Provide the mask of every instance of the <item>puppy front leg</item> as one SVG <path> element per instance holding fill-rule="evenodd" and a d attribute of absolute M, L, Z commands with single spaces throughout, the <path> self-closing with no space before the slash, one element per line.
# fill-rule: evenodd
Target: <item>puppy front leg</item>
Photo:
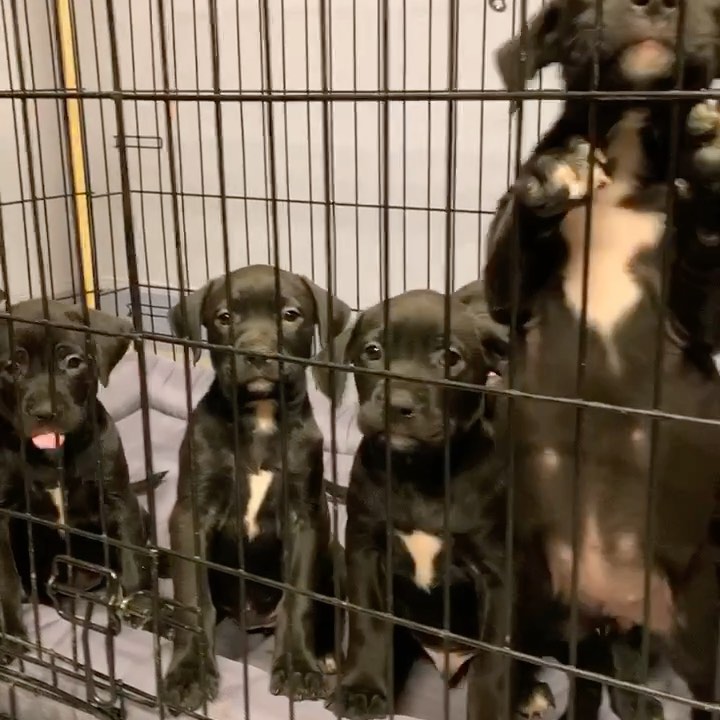
<path fill-rule="evenodd" d="M 350 609 L 348 623 L 349 627 L 348 650 L 340 684 L 336 691 L 336 710 L 340 715 L 357 720 L 385 717 L 388 713 L 393 698 L 389 697 L 388 682 L 389 662 L 388 643 L 392 641 L 393 633 L 387 633 L 386 622 Z M 347 572 L 348 601 L 365 609 L 383 611 L 385 606 L 378 553 L 372 549 L 352 547 L 352 540 L 348 539 L 346 554 Z"/>
<path fill-rule="evenodd" d="M 503 717 L 507 685 L 514 686 L 513 678 L 510 674 L 514 670 L 511 658 L 496 652 L 480 652 L 471 662 L 468 678 L 468 693 L 467 720 L 495 720 Z M 514 711 L 514 698 L 511 694 L 511 712 Z"/>
<path fill-rule="evenodd" d="M 216 614 L 211 598 L 206 565 L 173 557 L 172 568 L 175 601 L 183 608 L 198 608 L 200 613 L 200 636 L 191 630 L 177 629 L 174 638 L 172 660 L 164 681 L 163 700 L 174 711 L 194 711 L 205 701 L 210 701 L 218 695 L 219 676 L 214 651 L 215 622 Z M 170 519 L 170 537 L 172 550 L 184 556 L 195 557 L 194 526 L 190 502 L 177 501 Z M 208 535 L 210 528 L 206 517 L 200 517 L 200 559 L 205 561 Z M 191 627 L 196 623 L 193 611 L 180 609 L 177 614 L 183 625 Z"/>
<path fill-rule="evenodd" d="M 121 542 L 132 547 L 123 547 L 120 551 L 120 566 L 122 587 L 125 593 L 130 594 L 150 587 L 150 569 L 149 558 L 131 548 L 143 548 L 147 545 L 148 529 L 144 517 L 144 512 L 133 492 L 129 491 L 120 497 L 114 497 L 110 499 L 110 512 L 116 535 Z"/>
<path fill-rule="evenodd" d="M 12 661 L 16 656 L 25 652 L 25 647 L 21 644 L 13 641 L 12 637 L 27 641 L 27 635 L 21 613 L 22 587 L 12 551 L 9 529 L 9 519 L 0 517 L 0 629 L 2 633 L 0 637 L 0 664 L 6 664 Z"/>
<path fill-rule="evenodd" d="M 285 694 L 296 700 L 315 699 L 325 696 L 324 675 L 315 653 L 315 603 L 308 596 L 286 591 L 281 601 L 275 633 L 275 643 L 270 690 L 274 695 Z M 319 550 L 318 533 L 313 517 L 302 517 L 295 520 L 292 529 L 293 541 L 289 550 L 289 575 L 286 581 L 295 588 L 307 591 L 316 589 L 317 555 Z"/>
<path fill-rule="evenodd" d="M 524 164 L 514 185 L 500 201 L 489 231 L 490 256 L 485 270 L 484 283 L 491 314 L 496 321 L 510 325 L 514 310 L 519 327 L 530 319 L 533 299 L 559 269 L 566 257 L 566 247 L 560 232 L 560 225 L 567 212 L 574 206 L 586 200 L 592 189 L 603 186 L 609 181 L 603 170 L 604 157 L 597 149 L 591 174 L 591 144 L 580 135 L 582 127 L 560 120 L 541 141 L 533 156 Z"/>
<path fill-rule="evenodd" d="M 720 284 L 718 280 L 720 269 L 720 111 L 713 100 L 697 104 L 689 114 L 687 121 L 687 154 L 684 158 L 687 166 L 682 169 L 688 185 L 679 191 L 675 223 L 677 248 L 670 279 L 670 306 L 682 340 L 692 347 L 704 349 L 708 356 L 720 350 Z"/>

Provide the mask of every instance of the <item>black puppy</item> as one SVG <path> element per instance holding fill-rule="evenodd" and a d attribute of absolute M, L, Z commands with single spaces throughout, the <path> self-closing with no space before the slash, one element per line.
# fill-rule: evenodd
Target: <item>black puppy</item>
<path fill-rule="evenodd" d="M 309 359 L 316 325 L 324 342 L 340 332 L 350 315 L 348 306 L 334 298 L 332 316 L 328 316 L 328 294 L 304 277 L 281 270 L 278 296 L 276 292 L 275 269 L 259 264 L 239 269 L 229 276 L 230 296 L 228 305 L 225 278 L 215 279 L 171 310 L 170 321 L 176 335 L 199 340 L 204 325 L 210 343 L 228 346 L 228 351 L 211 351 L 216 379 L 191 416 L 181 449 L 177 500 L 170 520 L 171 548 L 184 556 L 195 557 L 195 532 L 200 535 L 200 555 L 216 563 L 278 581 L 284 580 L 297 589 L 334 594 L 329 514 L 323 486 L 323 440 L 307 396 L 306 369 L 300 364 L 269 359 L 262 354 L 284 354 Z M 289 694 L 297 699 L 321 697 L 324 693 L 323 661 L 334 649 L 334 608 L 253 581 L 246 584 L 245 605 L 241 607 L 238 578 L 179 560 L 173 563 L 174 597 L 183 607 L 200 608 L 202 637 L 187 631 L 176 633 L 173 658 L 165 680 L 164 701 L 173 709 L 194 709 L 217 694 L 218 673 L 213 651 L 216 619 L 245 616 L 247 627 L 276 626 L 271 692 Z M 198 528 L 193 521 L 193 503 L 197 503 Z M 284 554 L 288 563 L 288 574 L 284 574 Z"/>
<path fill-rule="evenodd" d="M 718 75 L 719 12 L 716 0 L 684 2 L 683 63 L 679 63 L 676 42 L 681 3 L 671 0 L 602 0 L 601 17 L 596 19 L 596 0 L 552 0 L 530 21 L 524 55 L 519 35 L 498 51 L 501 71 L 511 89 L 542 67 L 558 61 L 569 91 L 589 91 L 597 67 L 597 88 L 604 91 L 636 91 L 633 101 L 599 101 L 592 124 L 589 100 L 573 96 L 523 167 L 516 183 L 501 201 L 490 232 L 491 252 L 484 279 L 492 317 L 508 324 L 514 319 L 519 331 L 515 389 L 562 398 L 574 398 L 716 420 L 720 418 L 720 382 L 710 355 L 720 346 L 720 196 L 720 113 L 712 104 L 674 103 L 638 99 L 644 90 L 703 89 Z M 574 406 L 523 399 L 513 403 L 518 545 L 537 555 L 533 578 L 520 596 L 529 600 L 524 617 L 529 628 L 537 628 L 534 652 L 563 654 L 574 554 L 578 554 L 577 594 L 583 632 L 602 628 L 614 642 L 579 652 L 579 662 L 597 662 L 601 669 L 613 665 L 611 645 L 628 641 L 628 631 L 643 625 L 653 633 L 653 647 L 667 657 L 698 699 L 712 700 L 717 639 L 718 588 L 708 547 L 708 531 L 720 458 L 720 438 L 717 428 L 668 419 L 658 423 L 654 440 L 649 419 L 598 409 L 583 409 L 580 424 Z M 577 693 L 587 704 L 577 712 L 588 717 L 598 710 L 599 687 Z M 678 154 L 677 196 L 672 215 L 666 213 L 675 150 Z M 589 257 L 585 257 L 585 230 L 590 196 L 592 205 Z M 649 617 L 644 616 L 646 572 L 650 574 Z M 573 548 L 575 499 L 579 516 L 579 543 Z M 654 502 L 648 503 L 651 471 L 655 474 Z M 666 293 L 662 281 L 664 264 L 670 269 Z M 594 159 L 590 155 L 593 128 L 598 148 Z M 578 497 L 574 491 L 576 461 L 579 478 Z M 588 330 L 584 343 L 579 335 L 584 322 Z"/>
<path fill-rule="evenodd" d="M 48 300 L 49 322 L 77 325 L 77 331 L 22 322 L 44 320 L 45 316 L 41 300 L 32 300 L 16 304 L 11 311 L 14 321 L 0 320 L 0 508 L 30 513 L 39 518 L 101 535 L 101 497 L 108 536 L 139 548 L 145 545 L 150 521 L 131 489 L 124 452 L 114 423 L 96 396 L 97 380 L 107 386 L 110 373 L 127 349 L 130 338 L 94 335 L 95 357 L 86 353 L 86 334 L 81 307 Z M 27 521 L 0 515 L 0 596 L 3 632 L 19 638 L 27 637 L 20 613 L 22 592 L 31 593 L 31 568 Z M 49 602 L 46 589 L 54 558 L 67 550 L 65 533 L 55 528 L 33 523 L 32 536 L 38 597 L 43 602 Z M 109 547 L 110 567 L 119 571 L 124 591 L 130 593 L 149 586 L 149 568 L 140 553 Z M 70 554 L 85 561 L 105 566 L 103 542 L 69 534 Z M 126 320 L 89 309 L 90 329 L 128 334 L 133 328 Z"/>
<path fill-rule="evenodd" d="M 335 355 L 356 367 L 391 371 L 409 379 L 388 381 L 375 375 L 355 374 L 360 406 L 358 422 L 363 438 L 355 456 L 347 498 L 346 559 L 348 600 L 372 611 L 386 612 L 442 630 L 445 568 L 448 564 L 450 630 L 464 637 L 502 643 L 505 636 L 503 595 L 505 494 L 502 479 L 503 464 L 495 449 L 481 392 L 448 389 L 422 382 L 449 379 L 483 386 L 497 365 L 498 351 L 504 352 L 502 334 L 489 318 L 475 315 L 456 297 L 450 303 L 449 347 L 444 345 L 445 297 L 435 292 L 418 289 L 389 300 L 387 327 L 382 303 L 362 313 L 353 328 L 338 339 Z M 388 682 L 391 650 L 383 621 L 351 611 L 347 657 L 336 699 L 340 713 L 353 718 L 383 717 L 395 703 Z M 393 632 L 393 683 L 395 697 L 401 692 L 406 676 L 422 648 L 452 682 L 475 651 L 465 643 L 450 643 L 447 667 L 441 638 L 431 632 L 411 633 L 396 625 Z M 495 654 L 482 656 L 482 688 L 484 717 L 499 718 L 501 705 L 502 659 Z M 445 530 L 445 460 L 449 465 L 449 513 Z M 325 373 L 315 373 L 322 391 L 329 392 Z M 392 541 L 392 568 L 387 565 L 388 541 Z M 387 585 L 392 588 L 393 606 L 388 608 Z M 447 458 L 444 425 L 444 407 L 447 411 Z"/>

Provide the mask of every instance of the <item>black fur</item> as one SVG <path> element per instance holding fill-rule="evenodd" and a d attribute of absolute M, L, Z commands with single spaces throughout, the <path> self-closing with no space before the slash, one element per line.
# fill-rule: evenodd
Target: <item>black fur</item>
<path fill-rule="evenodd" d="M 493 322 L 472 312 L 457 297 L 451 301 L 450 348 L 443 350 L 445 297 L 430 291 L 412 291 L 392 299 L 388 305 L 389 325 L 385 328 L 383 304 L 365 311 L 337 345 L 335 357 L 359 368 L 389 369 L 410 379 L 386 381 L 376 376 L 355 373 L 360 405 L 358 424 L 364 436 L 354 459 L 347 501 L 346 556 L 348 598 L 351 603 L 379 612 L 388 612 L 438 630 L 443 628 L 445 560 L 449 561 L 450 630 L 464 637 L 502 643 L 505 636 L 504 523 L 506 506 L 502 457 L 496 453 L 483 393 L 443 389 L 422 380 L 443 380 L 446 370 L 450 379 L 484 385 L 491 371 L 497 370 L 497 346 L 505 348 Z M 335 700 L 337 711 L 351 718 L 382 717 L 394 707 L 413 663 L 425 647 L 442 654 L 443 641 L 431 632 L 415 633 L 351 611 L 347 659 Z M 494 655 L 475 659 L 482 667 L 476 678 L 484 717 L 497 718 L 502 706 L 503 658 Z M 453 546 L 449 554 L 442 548 L 445 529 L 445 446 L 443 408 L 447 408 L 450 506 L 447 527 Z M 403 537 L 419 537 L 432 545 L 430 565 L 417 565 Z M 464 644 L 451 644 L 448 650 L 474 656 L 473 650 Z M 392 569 L 387 568 L 388 531 L 392 532 Z M 387 607 L 387 582 L 392 585 L 393 607 Z M 449 673 L 453 682 L 466 666 Z M 323 390 L 328 391 L 322 371 L 318 375 Z"/>
<path fill-rule="evenodd" d="M 77 331 L 20 322 L 45 319 L 41 301 L 32 299 L 12 307 L 12 332 L 6 319 L 0 323 L 0 508 L 30 513 L 41 519 L 57 523 L 60 513 L 49 492 L 62 480 L 65 490 L 66 523 L 73 528 L 101 535 L 101 485 L 108 536 L 142 548 L 149 534 L 149 516 L 140 506 L 128 478 L 128 470 L 120 438 L 112 420 L 96 396 L 98 378 L 106 385 L 111 371 L 128 347 L 129 337 L 94 336 L 95 357 L 87 356 L 82 310 L 77 306 L 48 301 L 49 322 L 78 325 Z M 27 521 L 3 516 L 0 520 L 0 596 L 5 633 L 25 639 L 26 635 L 20 614 L 21 592 L 31 593 L 31 569 Z M 48 604 L 47 585 L 55 557 L 67 551 L 65 539 L 55 527 L 32 523 L 32 534 L 38 598 Z M 109 546 L 110 567 L 120 572 L 122 585 L 127 593 L 149 587 L 149 564 L 142 555 Z M 70 554 L 85 561 L 105 566 L 103 542 L 69 534 Z M 124 320 L 90 309 L 90 328 L 128 334 L 133 328 Z M 49 451 L 38 449 L 30 439 L 39 432 L 56 432 L 66 438 L 61 450 Z M 91 582 L 93 578 L 76 575 L 75 581 Z M 60 580 L 66 580 L 61 568 Z"/>
<path fill-rule="evenodd" d="M 490 232 L 491 253 L 485 275 L 485 289 L 493 318 L 518 327 L 515 389 L 557 397 L 575 398 L 580 365 L 585 371 L 579 393 L 583 399 L 650 410 L 655 391 L 654 355 L 662 348 L 660 410 L 707 419 L 720 419 L 720 383 L 710 355 L 720 344 L 720 202 L 719 114 L 711 108 L 681 101 L 676 110 L 679 127 L 679 190 L 671 227 L 667 227 L 659 250 L 649 250 L 631 259 L 631 272 L 642 292 L 639 303 L 614 329 L 615 367 L 601 336 L 589 326 L 585 358 L 578 358 L 580 324 L 564 293 L 569 249 L 561 225 L 569 210 L 588 199 L 571 200 L 568 188 L 552 181 L 557 167 L 577 161 L 577 141 L 595 141 L 602 152 L 608 149 L 611 131 L 629 108 L 649 113 L 640 135 L 645 165 L 638 184 L 621 202 L 634 213 L 666 212 L 668 178 L 673 145 L 673 103 L 604 101 L 597 104 L 596 137 L 591 139 L 589 102 L 572 98 L 520 171 L 517 182 L 501 201 Z M 657 498 L 653 518 L 657 536 L 649 566 L 670 585 L 674 614 L 672 630 L 655 634 L 656 656 L 667 658 L 699 699 L 712 700 L 717 640 L 718 586 L 708 550 L 708 531 L 720 458 L 720 437 L 715 428 L 672 420 L 658 424 L 655 463 Z M 577 418 L 574 407 L 522 399 L 513 404 L 517 504 L 516 525 L 520 549 L 544 548 L 552 540 L 570 541 Z M 640 451 L 632 438 L 638 428 L 649 437 L 650 424 L 612 411 L 584 410 L 580 438 L 581 524 L 593 504 L 603 549 L 616 574 L 622 570 L 612 545 L 624 533 L 632 534 L 644 554 L 650 449 Z M 517 37 L 499 51 L 500 70 L 511 88 L 550 62 L 559 62 L 569 90 L 589 90 L 592 76 L 595 0 L 553 0 L 529 23 L 527 61 L 523 72 Z M 661 90 L 673 87 L 673 70 L 642 78 L 628 72 L 628 59 L 637 48 L 658 47 L 674 58 L 677 11 L 674 2 L 605 0 L 598 54 L 600 90 Z M 555 599 L 545 552 L 539 552 L 519 589 L 530 652 L 566 655 L 568 606 Z M 696 0 L 686 3 L 684 89 L 703 89 L 718 74 L 718 3 Z M 614 616 L 581 601 L 581 620 L 591 646 L 597 645 L 593 628 L 611 623 L 603 652 L 580 650 L 580 658 L 606 672 L 621 648 L 637 649 L 622 627 L 613 627 Z M 669 259 L 668 293 L 661 293 L 662 257 Z M 668 324 L 659 348 L 657 342 L 662 306 Z M 634 708 L 616 700 L 615 708 L 626 719 Z M 583 712 L 596 711 L 600 692 L 595 693 Z M 618 676 L 635 663 L 615 663 Z M 550 449 L 552 470 L 541 458 Z M 615 167 L 602 168 L 612 180 Z M 617 292 L 612 281 L 605 292 Z"/>
<path fill-rule="evenodd" d="M 177 334 L 199 340 L 204 325 L 209 342 L 257 355 L 215 351 L 210 354 L 217 377 L 191 416 L 180 451 L 178 495 L 170 522 L 171 548 L 186 557 L 196 556 L 195 531 L 200 534 L 200 556 L 233 569 L 240 568 L 239 543 L 246 571 L 308 591 L 334 595 L 332 540 L 323 477 L 323 439 L 307 396 L 305 366 L 261 358 L 262 354 L 280 353 L 309 359 L 316 325 L 325 340 L 338 334 L 349 317 L 349 307 L 334 297 L 332 316 L 327 311 L 328 294 L 305 278 L 282 271 L 279 284 L 280 306 L 276 299 L 275 272 L 271 266 L 257 265 L 235 271 L 229 276 L 230 302 L 228 306 L 224 277 L 216 279 L 171 310 L 170 320 Z M 325 691 L 322 659 L 334 651 L 334 612 L 332 606 L 296 594 L 286 595 L 261 583 L 246 582 L 245 608 L 240 605 L 239 580 L 225 573 L 198 568 L 194 563 L 176 560 L 173 569 L 175 599 L 185 608 L 200 607 L 200 635 L 182 631 L 175 635 L 173 658 L 165 680 L 163 698 L 173 711 L 194 709 L 217 694 L 218 674 L 214 653 L 214 625 L 223 617 L 254 619 L 252 623 L 259 628 L 276 625 L 271 691 L 299 699 L 323 697 Z M 245 520 L 252 488 L 252 475 L 271 472 L 268 489 L 257 509 L 251 532 Z M 260 411 L 271 428 L 260 431 Z M 193 523 L 193 502 L 197 509 L 200 527 Z M 284 550 L 288 560 L 288 575 L 282 569 Z M 278 315 L 282 324 L 282 343 L 277 332 Z M 186 611 L 188 623 L 195 624 L 192 614 Z"/>

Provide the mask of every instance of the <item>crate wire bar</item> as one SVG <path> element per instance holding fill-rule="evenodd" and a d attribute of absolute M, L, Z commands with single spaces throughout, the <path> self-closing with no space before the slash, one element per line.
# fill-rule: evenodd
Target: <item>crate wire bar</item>
<path fill-rule="evenodd" d="M 252 263 L 265 263 L 307 275 L 360 310 L 410 288 L 429 287 L 446 294 L 446 319 L 451 291 L 479 277 L 488 255 L 484 240 L 499 197 L 567 97 L 637 99 L 637 93 L 565 92 L 555 71 L 543 71 L 535 87 L 513 92 L 504 90 L 493 64 L 493 52 L 541 7 L 541 0 L 171 0 L 47 0 L 0 0 L 5 55 L 0 61 L 0 104 L 7 161 L 0 187 L 2 283 L 11 304 L 32 297 L 63 299 L 132 319 L 131 356 L 123 370 L 138 383 L 134 456 L 129 458 L 134 480 L 159 472 L 152 429 L 164 404 L 152 371 L 162 361 L 175 363 L 184 399 L 166 415 L 186 421 L 197 398 L 197 373 L 189 360 L 193 348 L 222 348 L 170 337 L 168 309 L 211 278 Z M 97 718 L 169 717 L 154 691 L 167 667 L 168 643 L 177 629 L 200 630 L 184 622 L 160 575 L 160 555 L 172 556 L 160 526 L 157 490 L 149 489 L 146 503 L 153 521 L 149 548 L 133 548 L 146 555 L 152 568 L 153 590 L 124 597 L 116 572 L 60 555 L 48 590 L 55 607 L 40 609 L 34 587 L 28 653 L 0 670 L 0 718 L 33 718 L 37 709 L 64 706 Z M 573 692 L 577 677 L 690 707 L 720 710 L 661 687 L 642 687 L 578 669 L 574 631 L 569 665 L 466 639 L 470 646 L 522 660 L 569 677 L 568 718 L 574 720 Z M 233 667 L 242 686 L 232 716 L 257 717 L 257 677 L 247 642 Z M 117 657 L 125 638 L 141 642 L 152 684 L 141 688 L 119 676 Z M 331 598 L 337 622 L 345 611 L 360 612 L 451 640 L 447 581 L 443 632 L 392 616 L 392 586 L 385 590 L 390 613 L 379 613 Z M 655 421 L 679 418 L 668 413 L 491 389 L 509 396 L 572 404 L 580 427 L 584 408 L 606 409 Z M 332 400 L 328 407 L 325 474 L 336 482 L 340 473 L 342 407 Z M 85 594 L 59 580 L 61 566 L 70 574 L 89 569 L 106 577 L 104 592 Z M 236 577 L 242 594 L 247 580 L 312 597 L 321 597 L 250 573 L 201 562 Z M 715 93 L 677 90 L 642 95 L 663 102 L 712 98 Z M 457 709 L 445 682 L 437 717 L 454 718 Z M 287 701 L 281 718 L 319 712 Z M 4 516 L 42 525 L 45 520 L 2 509 Z M 102 532 L 105 553 L 126 545 Z M 335 530 L 342 526 L 336 500 L 330 505 Z M 276 359 L 313 366 L 321 363 L 284 355 Z M 327 368 L 349 372 L 331 352 Z M 577 469 L 573 500 L 577 504 L 583 485 Z M 217 717 L 205 706 L 190 717 Z M 48 612 L 65 620 L 61 634 Z M 570 625 L 577 628 L 577 603 L 574 599 Z M 511 585 L 512 551 L 504 571 Z M 386 368 L 376 373 L 388 380 L 397 377 Z M 88 347 L 105 333 L 88 333 Z M 479 391 L 447 379 L 441 384 Z M 650 646 L 643 640 L 645 674 Z M 512 550 L 512 521 L 506 538 Z M 67 535 L 84 533 L 66 526 Z"/>

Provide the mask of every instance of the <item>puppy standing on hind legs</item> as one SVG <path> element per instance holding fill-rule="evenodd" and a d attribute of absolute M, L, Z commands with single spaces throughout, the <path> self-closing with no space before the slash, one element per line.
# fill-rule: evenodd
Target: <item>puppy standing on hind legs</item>
<path fill-rule="evenodd" d="M 560 116 L 522 168 L 516 184 L 501 201 L 490 232 L 491 252 L 484 279 L 492 317 L 509 325 L 513 311 L 513 289 L 520 273 L 516 390 L 570 399 L 578 396 L 578 367 L 584 367 L 579 396 L 584 400 L 645 410 L 658 409 L 674 416 L 656 424 L 656 443 L 650 443 L 650 422 L 644 417 L 584 407 L 582 433 L 578 436 L 573 407 L 522 398 L 513 404 L 514 421 L 518 546 L 543 548 L 534 570 L 546 578 L 542 584 L 521 581 L 521 596 L 532 596 L 534 611 L 569 606 L 574 553 L 579 553 L 577 592 L 583 631 L 611 625 L 622 643 L 638 625 L 649 628 L 660 652 L 699 700 L 713 701 L 717 638 L 718 586 L 708 551 L 710 517 L 720 456 L 720 438 L 714 425 L 690 424 L 677 416 L 720 419 L 720 379 L 710 356 L 720 347 L 720 202 L 720 160 L 717 110 L 705 105 L 643 100 L 640 94 L 630 102 L 610 101 L 597 103 L 595 175 L 589 175 L 590 106 L 582 97 L 569 97 Z M 499 50 L 499 64 L 507 85 L 514 90 L 523 64 L 529 77 L 549 63 L 560 62 L 568 91 L 588 91 L 597 66 L 600 91 L 672 90 L 676 84 L 678 21 L 684 16 L 682 90 L 706 89 L 719 72 L 720 7 L 715 0 L 687 1 L 681 14 L 678 2 L 663 0 L 602 0 L 601 35 L 596 32 L 596 0 L 552 0 L 529 22 L 526 62 L 522 63 L 520 36 Z M 667 181 L 673 156 L 673 122 L 680 120 L 678 199 L 669 226 Z M 580 527 L 578 547 L 572 547 L 572 487 L 577 444 L 583 488 L 578 506 Z M 586 206 L 592 197 L 587 289 L 584 285 Z M 648 481 L 653 465 L 656 479 L 655 517 L 648 517 Z M 655 408 L 655 354 L 662 351 L 661 398 Z M 663 258 L 670 260 L 666 309 L 661 314 Z M 587 321 L 586 354 L 578 358 L 580 320 Z M 567 614 L 555 617 L 556 637 L 567 639 Z M 650 617 L 643 617 L 646 572 L 650 575 Z M 654 548 L 645 547 L 650 520 L 655 528 Z M 667 329 L 658 347 L 658 331 L 664 319 Z"/>
<path fill-rule="evenodd" d="M 262 357 L 279 353 L 310 359 L 316 325 L 324 343 L 340 333 L 351 314 L 344 302 L 333 298 L 333 314 L 328 317 L 328 294 L 306 278 L 281 270 L 278 289 L 274 267 L 256 264 L 233 272 L 229 278 L 230 296 L 228 305 L 225 277 L 217 278 L 170 310 L 170 323 L 176 335 L 199 341 L 203 325 L 210 343 L 227 346 L 228 350 L 210 352 L 216 378 L 192 414 L 180 451 L 178 495 L 170 520 L 171 548 L 184 557 L 195 557 L 195 534 L 200 535 L 200 557 L 233 569 L 241 568 L 238 543 L 242 542 L 242 559 L 247 572 L 328 596 L 334 596 L 334 549 L 323 477 L 323 441 L 307 395 L 306 366 Z M 290 695 L 297 700 L 325 696 L 323 659 L 334 652 L 334 608 L 295 593 L 287 594 L 258 582 L 245 581 L 246 606 L 240 607 L 239 578 L 178 558 L 173 563 L 174 598 L 184 608 L 200 609 L 200 635 L 184 630 L 176 632 L 172 660 L 164 682 L 163 701 L 174 710 L 193 710 L 216 696 L 219 679 L 214 653 L 215 624 L 224 617 L 252 619 L 255 629 L 276 626 L 271 691 Z M 194 527 L 192 502 L 196 502 L 199 527 Z M 188 625 L 196 624 L 192 612 L 184 611 Z M 288 555 L 288 576 L 283 569 L 284 549 Z M 282 326 L 282 343 L 278 331 L 278 312 Z M 284 537 L 293 538 L 285 548 Z"/>
<path fill-rule="evenodd" d="M 503 329 L 473 311 L 457 297 L 450 299 L 450 347 L 444 347 L 445 297 L 432 291 L 411 291 L 389 300 L 389 325 L 385 327 L 383 303 L 365 311 L 337 342 L 335 356 L 358 368 L 383 370 L 387 361 L 390 371 L 407 377 L 386 382 L 381 376 L 355 373 L 360 406 L 358 422 L 363 438 L 355 455 L 347 497 L 346 562 L 349 602 L 375 612 L 387 612 L 438 630 L 443 628 L 445 563 L 449 561 L 450 630 L 457 635 L 501 644 L 504 637 L 504 531 L 505 505 L 502 457 L 496 453 L 482 387 L 492 371 L 497 371 L 498 345 L 504 355 Z M 389 640 L 386 622 L 351 610 L 347 656 L 334 700 L 339 714 L 363 720 L 387 715 L 400 695 L 413 662 L 423 653 L 433 660 L 449 684 L 455 682 L 476 650 L 462 642 L 450 644 L 447 667 L 442 639 L 431 632 L 412 632 L 396 624 Z M 480 717 L 497 720 L 501 706 L 501 674 L 497 655 L 486 655 L 478 680 L 483 702 Z M 447 440 L 450 456 L 449 484 L 450 504 L 445 538 L 445 439 L 444 406 L 447 410 Z M 452 380 L 479 385 L 478 392 L 445 388 L 426 381 L 443 381 L 446 375 Z M 315 370 L 320 388 L 328 394 L 327 373 Z M 386 606 L 387 582 L 392 584 L 393 608 Z M 387 567 L 387 549 L 392 551 L 392 567 Z M 342 387 L 342 376 L 338 374 L 335 385 Z M 387 491 L 392 515 L 388 517 Z M 392 535 L 388 549 L 388 526 Z M 390 452 L 391 468 L 385 462 Z"/>

